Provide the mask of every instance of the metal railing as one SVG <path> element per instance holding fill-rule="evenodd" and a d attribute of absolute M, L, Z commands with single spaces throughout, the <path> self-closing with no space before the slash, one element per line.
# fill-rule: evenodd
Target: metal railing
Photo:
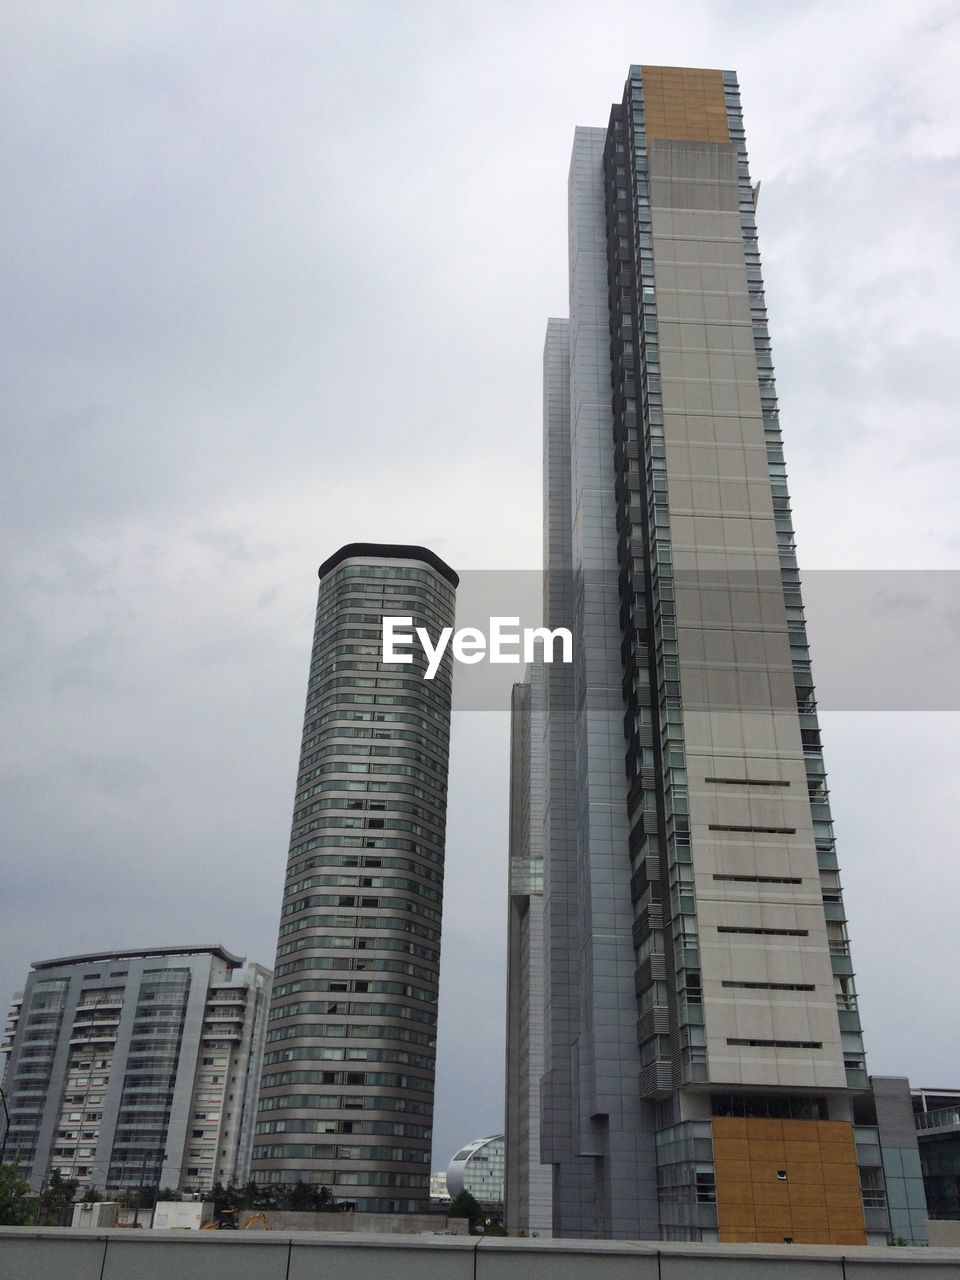
<path fill-rule="evenodd" d="M 951 1126 L 960 1126 L 960 1107 L 954 1106 L 915 1114 L 916 1128 L 921 1129 L 927 1129 Z"/>

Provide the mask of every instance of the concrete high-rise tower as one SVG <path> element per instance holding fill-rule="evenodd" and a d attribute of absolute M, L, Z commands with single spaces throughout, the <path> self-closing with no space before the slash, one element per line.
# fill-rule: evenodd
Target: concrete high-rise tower
<path fill-rule="evenodd" d="M 99 952 L 38 962 L 31 967 L 23 995 L 14 1002 L 2 1050 L 10 1053 L 2 1083 L 10 1118 L 8 1133 L 0 1126 L 6 1160 L 17 1165 L 34 1190 L 40 1189 L 53 1173 L 77 1182 L 80 1191 L 151 1193 L 164 1186 L 204 1195 L 217 1183 L 246 1182 L 270 987 L 270 972 L 214 945 Z"/>
<path fill-rule="evenodd" d="M 884 1238 L 890 1225 L 879 1200 L 863 1198 L 854 1120 L 868 1087 L 796 557 L 739 92 L 733 72 L 634 66 L 606 129 L 577 128 L 569 179 L 570 319 L 549 321 L 544 356 L 544 621 L 573 629 L 574 663 L 535 670 L 532 690 L 543 689 L 542 740 L 523 757 L 542 769 L 537 842 L 543 857 L 543 1050 L 540 1157 L 552 1167 L 554 1233 L 569 1236 L 858 1243 Z M 508 1097 L 507 1184 L 512 1187 L 511 1155 L 524 1147 L 509 1125 L 524 1109 Z"/>
<path fill-rule="evenodd" d="M 434 679 L 425 680 L 422 650 L 413 645 L 410 663 L 383 663 L 382 618 L 399 615 L 426 629 L 435 643 L 441 628 L 453 625 L 458 576 L 424 547 L 350 543 L 320 565 L 320 583 L 302 745 L 252 1163 L 254 1180 L 266 1183 L 314 1183 L 331 1189 L 335 1200 L 369 1212 L 426 1212 L 428 1208 L 451 697 L 451 659 L 449 649 Z"/>

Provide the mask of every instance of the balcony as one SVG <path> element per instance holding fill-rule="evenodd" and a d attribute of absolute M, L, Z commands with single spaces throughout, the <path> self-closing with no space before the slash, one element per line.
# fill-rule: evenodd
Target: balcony
<path fill-rule="evenodd" d="M 78 1047 L 98 1043 L 114 1044 L 117 1036 L 117 1027 L 110 1027 L 96 1030 L 92 1028 L 75 1030 L 69 1040 L 69 1046 Z"/>
<path fill-rule="evenodd" d="M 854 973 L 852 959 L 848 954 L 844 955 L 835 953 L 831 951 L 831 968 L 834 975 L 838 977 L 852 977 Z"/>
<path fill-rule="evenodd" d="M 923 1131 L 935 1129 L 960 1127 L 960 1107 L 948 1107 L 931 1111 L 916 1113 L 915 1120 L 917 1129 Z"/>
<path fill-rule="evenodd" d="M 640 1096 L 644 1098 L 665 1098 L 671 1094 L 673 1087 L 673 1076 L 672 1063 L 668 1060 L 661 1059 L 654 1062 L 640 1071 L 639 1086 Z"/>
<path fill-rule="evenodd" d="M 642 1045 L 654 1035 L 668 1035 L 670 1030 L 669 1021 L 669 1011 L 666 1006 L 652 1005 L 640 1015 L 637 1025 L 637 1045 Z"/>
<path fill-rule="evenodd" d="M 879 1131 L 876 1126 L 867 1126 L 857 1125 L 854 1130 L 858 1165 L 862 1168 L 882 1168 L 882 1158 Z"/>
<path fill-rule="evenodd" d="M 861 1191 L 863 1205 L 864 1209 L 887 1209 L 887 1204 L 886 1193 L 882 1190 L 875 1189 L 865 1190 Z"/>

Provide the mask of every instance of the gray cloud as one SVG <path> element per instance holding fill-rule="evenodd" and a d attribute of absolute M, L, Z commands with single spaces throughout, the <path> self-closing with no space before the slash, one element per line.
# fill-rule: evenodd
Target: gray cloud
<path fill-rule="evenodd" d="M 319 559 L 350 538 L 424 541 L 459 568 L 534 568 L 539 564 L 540 356 L 545 316 L 566 312 L 566 176 L 573 125 L 605 122 L 631 60 L 739 69 L 755 178 L 763 178 L 759 218 L 801 562 L 817 568 L 954 569 L 960 537 L 953 385 L 957 329 L 958 23 L 954 5 L 692 3 L 666 11 L 627 3 L 391 4 L 70 5 L 7 5 L 0 61 L 0 163 L 9 175 L 0 261 L 5 283 L 0 336 L 6 356 L 0 569 L 8 619 L 0 644 L 6 727 L 1 743 L 5 916 L 0 938 L 0 998 L 20 984 L 30 960 L 92 948 L 215 938 L 268 964 L 273 956 Z M 957 1046 L 926 1032 L 943 1018 L 943 968 L 960 877 L 954 859 L 960 731 L 956 716 L 830 715 L 825 730 L 872 1068 L 949 1085 Z M 501 1124 L 507 736 L 504 716 L 458 716 L 454 732 L 435 1168 L 466 1140 Z M 916 900 L 903 896 L 904 854 L 909 855 Z"/>

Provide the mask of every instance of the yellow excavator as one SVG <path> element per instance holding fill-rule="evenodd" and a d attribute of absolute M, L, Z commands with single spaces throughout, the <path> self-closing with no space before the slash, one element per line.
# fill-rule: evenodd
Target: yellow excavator
<path fill-rule="evenodd" d="M 247 1219 L 243 1226 L 243 1230 L 248 1230 L 256 1224 L 260 1224 L 264 1229 L 268 1230 L 272 1229 L 268 1221 L 265 1213 L 259 1212 Z"/>
<path fill-rule="evenodd" d="M 220 1211 L 219 1217 L 203 1226 L 201 1230 L 239 1230 L 239 1211 L 232 1208 L 226 1208 Z M 266 1230 L 272 1230 L 264 1212 L 260 1212 L 250 1216 L 243 1225 L 243 1230 L 251 1229 L 256 1223 Z"/>

